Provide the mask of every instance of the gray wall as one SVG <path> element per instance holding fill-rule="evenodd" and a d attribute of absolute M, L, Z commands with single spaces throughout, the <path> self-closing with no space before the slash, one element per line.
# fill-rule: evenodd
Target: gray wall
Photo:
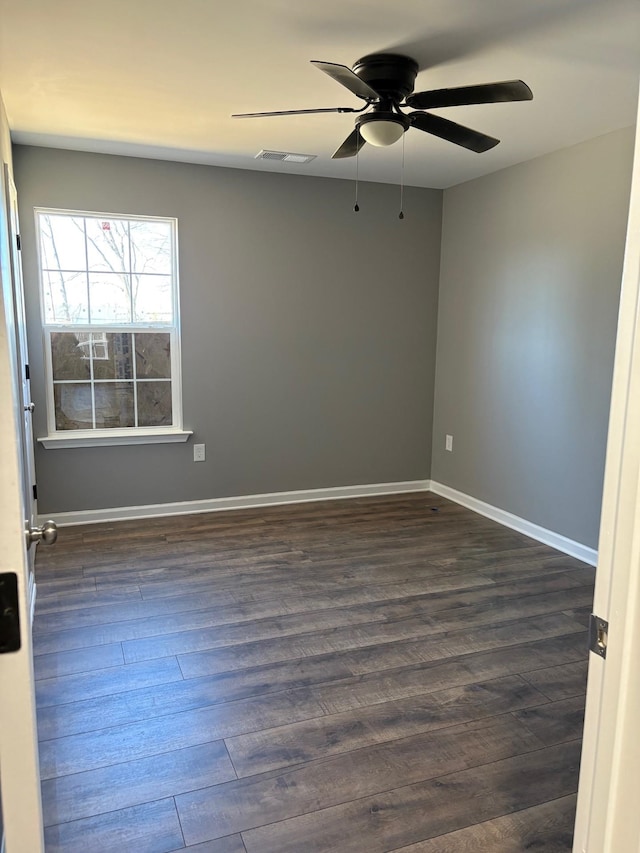
<path fill-rule="evenodd" d="M 15 171 L 20 203 L 36 435 L 46 432 L 33 207 L 42 206 L 120 213 L 176 216 L 179 222 L 184 418 L 196 441 L 207 443 L 207 462 L 192 462 L 192 444 L 46 450 L 37 445 L 40 510 L 46 513 L 346 485 L 428 478 L 430 460 L 442 192 L 422 189 L 405 189 L 405 220 L 398 221 L 399 189 L 379 184 L 362 184 L 359 215 L 352 211 L 354 188 L 352 182 L 254 172 L 18 146 L 15 150 Z"/>
<path fill-rule="evenodd" d="M 432 466 L 431 478 L 594 548 L 597 541 L 617 315 L 631 177 L 633 132 L 625 129 L 445 191 L 444 204 Z M 453 453 L 445 452 L 445 433 L 454 434 Z"/>

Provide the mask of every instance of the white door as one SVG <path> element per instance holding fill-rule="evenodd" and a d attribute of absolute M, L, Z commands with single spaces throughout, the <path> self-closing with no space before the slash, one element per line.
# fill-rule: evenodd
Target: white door
<path fill-rule="evenodd" d="M 640 118 L 639 114 L 614 371 L 597 573 L 593 613 L 609 623 L 606 658 L 590 654 L 584 738 L 573 853 L 640 853 L 640 809 L 638 805 L 640 774 L 640 603 Z"/>
<path fill-rule="evenodd" d="M 0 421 L 0 594 L 3 598 L 1 611 L 3 652 L 0 656 L 0 785 L 1 811 L 6 853 L 40 853 L 44 850 L 41 807 L 33 667 L 31 623 L 35 594 L 33 578 L 33 556 L 35 545 L 28 546 L 28 531 L 34 531 L 35 503 L 29 383 L 28 379 L 19 251 L 17 241 L 17 217 L 15 191 L 8 166 L 4 163 L 2 178 L 3 199 L 0 208 L 0 266 L 2 293 L 0 304 L 0 397 L 3 413 Z M 17 591 L 14 607 L 13 590 Z"/>
<path fill-rule="evenodd" d="M 18 410 L 22 412 L 21 435 L 22 459 L 23 498 L 26 519 L 31 530 L 35 528 L 37 517 L 37 496 L 32 421 L 34 406 L 31 395 L 24 298 L 18 216 L 17 192 L 8 166 L 4 164 L 5 185 L 7 197 L 7 216 L 9 232 L 9 250 L 10 272 L 14 302 L 14 330 L 18 363 L 19 393 Z M 28 587 L 32 611 L 35 604 L 35 579 L 34 575 L 35 547 L 28 547 Z"/>

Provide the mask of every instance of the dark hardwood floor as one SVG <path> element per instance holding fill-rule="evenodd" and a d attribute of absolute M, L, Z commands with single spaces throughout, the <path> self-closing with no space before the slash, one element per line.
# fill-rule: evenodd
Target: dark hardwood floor
<path fill-rule="evenodd" d="M 571 850 L 587 667 L 586 629 L 593 591 L 593 569 L 434 495 L 423 493 L 61 529 L 55 549 L 39 549 L 36 570 L 38 593 L 34 633 L 46 853 L 168 853 L 186 848 L 193 853 L 517 853 L 532 849 L 549 852 Z"/>

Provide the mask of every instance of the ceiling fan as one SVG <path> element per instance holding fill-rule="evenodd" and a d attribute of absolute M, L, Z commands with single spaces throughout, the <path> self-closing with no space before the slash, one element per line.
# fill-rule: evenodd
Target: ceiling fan
<path fill-rule="evenodd" d="M 415 79 L 419 69 L 417 61 L 403 55 L 380 53 L 368 55 L 357 61 L 351 69 L 346 66 L 329 62 L 311 61 L 314 65 L 364 101 L 365 105 L 361 108 L 343 107 L 237 114 L 233 118 L 242 118 L 325 113 L 359 113 L 354 130 L 332 155 L 332 160 L 356 155 L 366 142 L 376 146 L 388 146 L 399 140 L 411 126 L 478 153 L 489 150 L 499 143 L 497 139 L 423 110 L 443 107 L 530 100 L 534 97 L 530 88 L 520 80 L 506 81 L 413 93 Z M 404 113 L 401 108 L 408 108 L 414 112 Z"/>

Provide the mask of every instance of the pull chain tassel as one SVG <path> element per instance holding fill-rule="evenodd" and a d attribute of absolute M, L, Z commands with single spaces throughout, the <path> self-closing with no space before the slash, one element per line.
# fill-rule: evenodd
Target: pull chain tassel
<path fill-rule="evenodd" d="M 356 169 L 355 192 L 355 203 L 353 208 L 354 212 L 359 212 L 360 209 L 358 203 L 358 191 L 359 169 L 359 157 L 360 139 L 358 135 L 356 146 Z"/>
<path fill-rule="evenodd" d="M 402 154 L 401 169 L 400 192 L 400 206 L 399 219 L 404 220 L 403 203 L 404 177 L 405 155 L 405 136 L 403 133 L 402 142 Z"/>

